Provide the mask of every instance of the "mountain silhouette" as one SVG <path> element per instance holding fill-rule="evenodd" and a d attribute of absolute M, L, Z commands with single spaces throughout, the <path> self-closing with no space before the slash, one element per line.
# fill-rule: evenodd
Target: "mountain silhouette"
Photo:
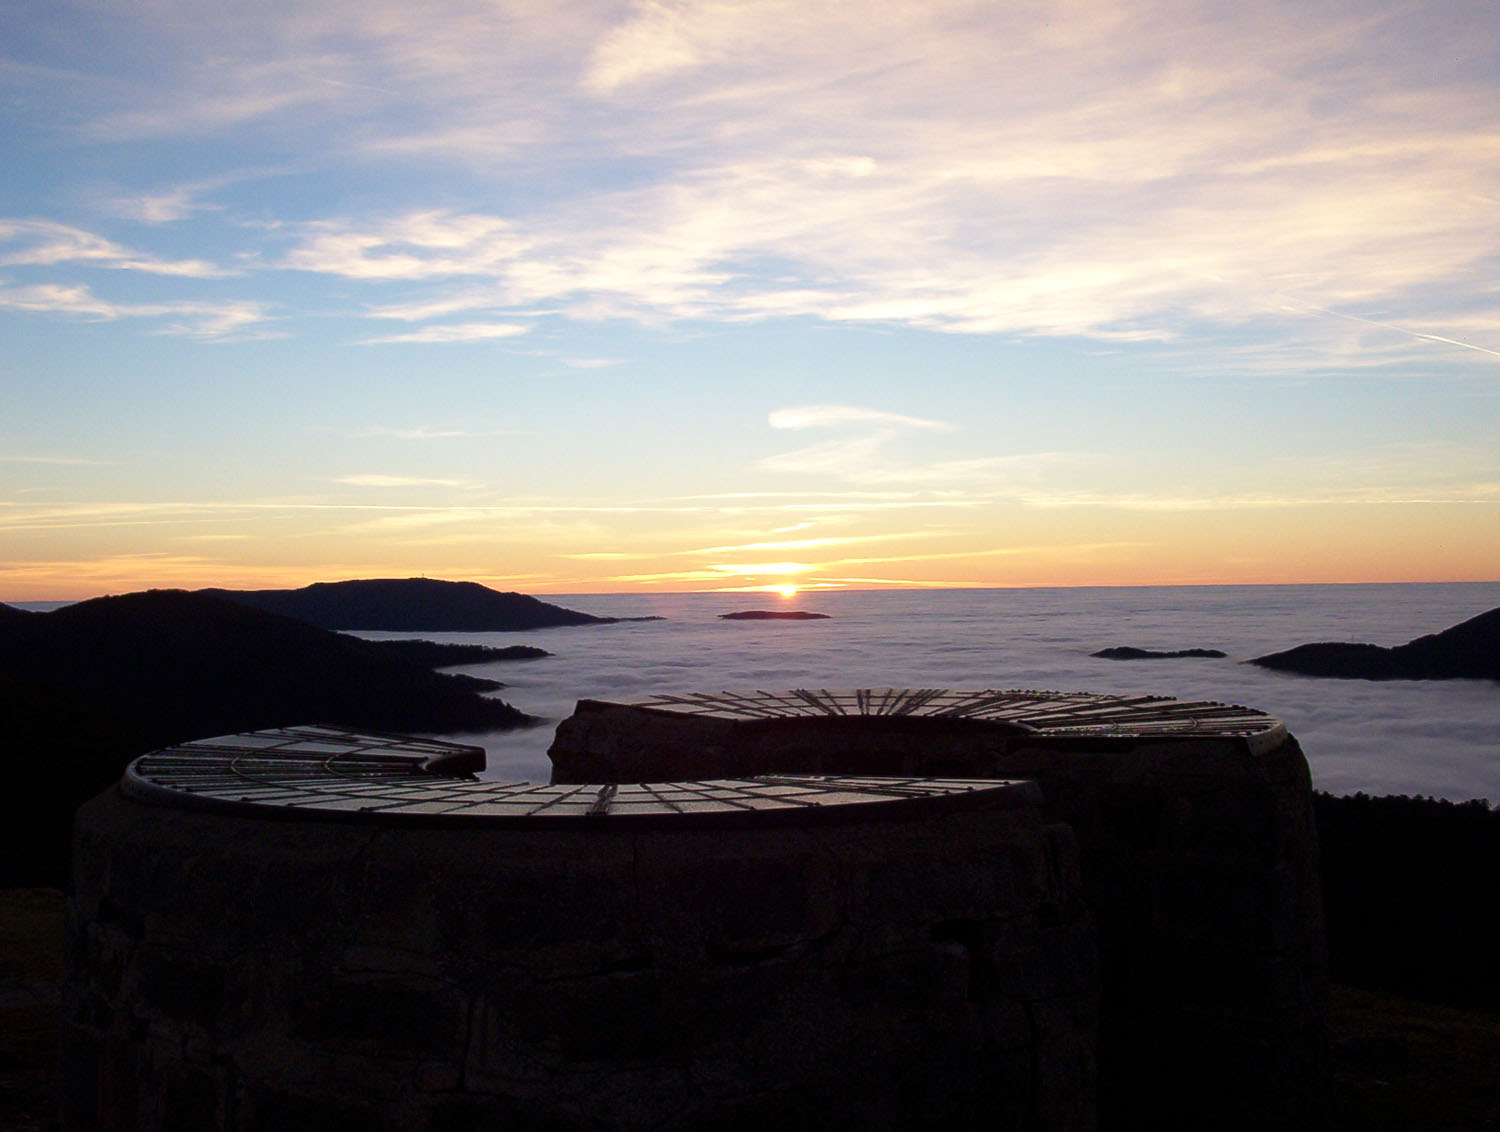
<path fill-rule="evenodd" d="M 315 583 L 299 589 L 246 591 L 208 588 L 197 593 L 297 619 L 325 629 L 411 632 L 434 631 L 512 631 L 551 627 L 608 623 L 615 620 L 574 611 L 519 593 L 497 591 L 476 583 L 415 578 L 407 579 L 373 579 Z"/>
<path fill-rule="evenodd" d="M 449 654 L 418 653 L 352 637 L 199 593 L 150 591 L 86 601 L 43 614 L 0 608 L 0 735 L 5 736 L 5 788 L 0 797 L 0 883 L 60 883 L 66 875 L 67 833 L 74 808 L 117 779 L 128 761 L 142 753 L 187 740 L 269 727 L 315 723 L 383 731 L 431 733 L 497 730 L 536 722 L 506 702 L 479 694 L 500 685 L 468 676 L 436 673 L 424 661 L 454 662 Z"/>
<path fill-rule="evenodd" d="M 1326 642 L 1308 644 L 1253 659 L 1249 662 L 1267 668 L 1316 676 L 1373 679 L 1426 679 L 1481 678 L 1500 680 L 1500 607 L 1465 621 L 1441 632 L 1421 637 L 1402 645 L 1388 648 L 1371 644 Z"/>

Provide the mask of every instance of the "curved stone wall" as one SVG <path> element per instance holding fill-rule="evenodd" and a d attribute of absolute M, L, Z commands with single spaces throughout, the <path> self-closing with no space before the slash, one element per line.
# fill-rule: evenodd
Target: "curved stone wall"
<path fill-rule="evenodd" d="M 1325 1066 L 1326 971 L 1318 858 L 1308 768 L 1298 744 L 1278 721 L 1262 712 L 1228 705 L 1081 693 L 866 689 L 806 690 L 656 696 L 632 704 L 585 701 L 561 724 L 551 751 L 555 781 L 648 781 L 660 777 L 748 773 L 881 773 L 1026 778 L 1040 784 L 1049 820 L 1067 822 L 1079 840 L 1086 898 L 1098 926 L 1102 969 L 1101 1124 L 1106 1127 L 1285 1129 L 1313 1124 Z"/>
<path fill-rule="evenodd" d="M 67 1126 L 82 1129 L 578 1129 L 1086 1129 L 1093 1126 L 1097 966 L 1071 832 L 1044 819 L 1031 783 L 800 778 L 609 786 L 488 784 L 468 777 L 473 751 L 304 728 L 194 743 L 138 761 L 123 783 L 79 811 L 63 1056 Z"/>

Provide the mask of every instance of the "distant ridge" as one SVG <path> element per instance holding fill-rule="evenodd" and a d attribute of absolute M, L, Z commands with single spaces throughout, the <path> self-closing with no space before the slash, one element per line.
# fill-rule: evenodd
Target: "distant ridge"
<path fill-rule="evenodd" d="M 1252 659 L 1250 663 L 1267 668 L 1315 676 L 1374 679 L 1426 679 L 1485 678 L 1500 681 L 1500 607 L 1479 615 L 1443 631 L 1415 639 L 1403 645 L 1388 648 L 1371 644 L 1332 642 L 1304 644 L 1288 650 Z"/>
<path fill-rule="evenodd" d="M 309 722 L 335 723 L 389 730 L 447 731 L 488 729 L 528 724 L 533 720 L 508 705 L 476 694 L 500 685 L 468 676 L 443 675 L 432 671 L 431 663 L 463 663 L 438 649 L 429 657 L 386 642 L 366 641 L 201 594 L 156 590 L 80 602 L 54 611 L 7 619 L 0 640 L 0 675 L 14 688 L 28 688 L 33 702 L 76 705 L 48 722 L 50 727 L 66 731 L 87 726 L 90 713 L 104 711 L 128 721 L 155 747 L 211 734 Z M 24 698 L 7 694 L 1 702 L 21 715 L 27 705 Z"/>
<path fill-rule="evenodd" d="M 564 626 L 611 623 L 614 619 L 594 616 L 547 603 L 527 595 L 494 590 L 476 583 L 413 578 L 360 580 L 316 583 L 300 589 L 244 591 L 208 588 L 197 593 L 293 618 L 325 629 L 409 632 L 440 631 L 458 632 L 513 631 Z"/>

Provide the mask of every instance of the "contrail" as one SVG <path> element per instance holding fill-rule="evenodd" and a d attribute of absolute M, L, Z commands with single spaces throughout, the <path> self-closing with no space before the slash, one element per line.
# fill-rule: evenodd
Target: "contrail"
<path fill-rule="evenodd" d="M 367 84 L 343 81 L 320 76 L 313 76 L 314 80 L 327 85 L 352 89 L 360 89 L 393 95 L 399 93 L 388 88 Z"/>
<path fill-rule="evenodd" d="M 1418 339 L 1448 344 L 1472 350 L 1495 357 L 1500 357 L 1500 350 L 1493 349 L 1463 341 L 1409 329 L 1401 326 L 1312 305 L 1290 300 L 1308 310 L 1397 332 Z"/>

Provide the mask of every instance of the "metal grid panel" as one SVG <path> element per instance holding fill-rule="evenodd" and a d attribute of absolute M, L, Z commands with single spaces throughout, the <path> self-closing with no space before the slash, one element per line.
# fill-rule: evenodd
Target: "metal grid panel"
<path fill-rule="evenodd" d="M 1034 786 L 1007 780 L 889 779 L 870 777 L 788 776 L 667 783 L 590 785 L 506 783 L 438 776 L 423 768 L 453 748 L 431 741 L 308 728 L 293 728 L 192 742 L 141 757 L 129 766 L 122 784 L 127 793 L 143 800 L 258 815 L 496 823 L 589 819 L 614 824 L 635 819 L 669 820 L 840 811 L 853 807 L 936 802 L 1013 795 L 1016 802 L 1032 801 Z"/>
<path fill-rule="evenodd" d="M 1212 702 L 1184 701 L 1158 696 L 1124 696 L 1032 690 L 953 691 L 942 689 L 794 689 L 786 692 L 754 691 L 660 695 L 633 702 L 635 707 L 678 714 L 740 720 L 842 716 L 889 716 L 992 721 L 1022 727 L 1041 736 L 1142 738 L 1183 736 L 1226 737 L 1247 740 L 1253 750 L 1266 750 L 1286 739 L 1286 730 L 1276 718 L 1254 709 Z"/>

